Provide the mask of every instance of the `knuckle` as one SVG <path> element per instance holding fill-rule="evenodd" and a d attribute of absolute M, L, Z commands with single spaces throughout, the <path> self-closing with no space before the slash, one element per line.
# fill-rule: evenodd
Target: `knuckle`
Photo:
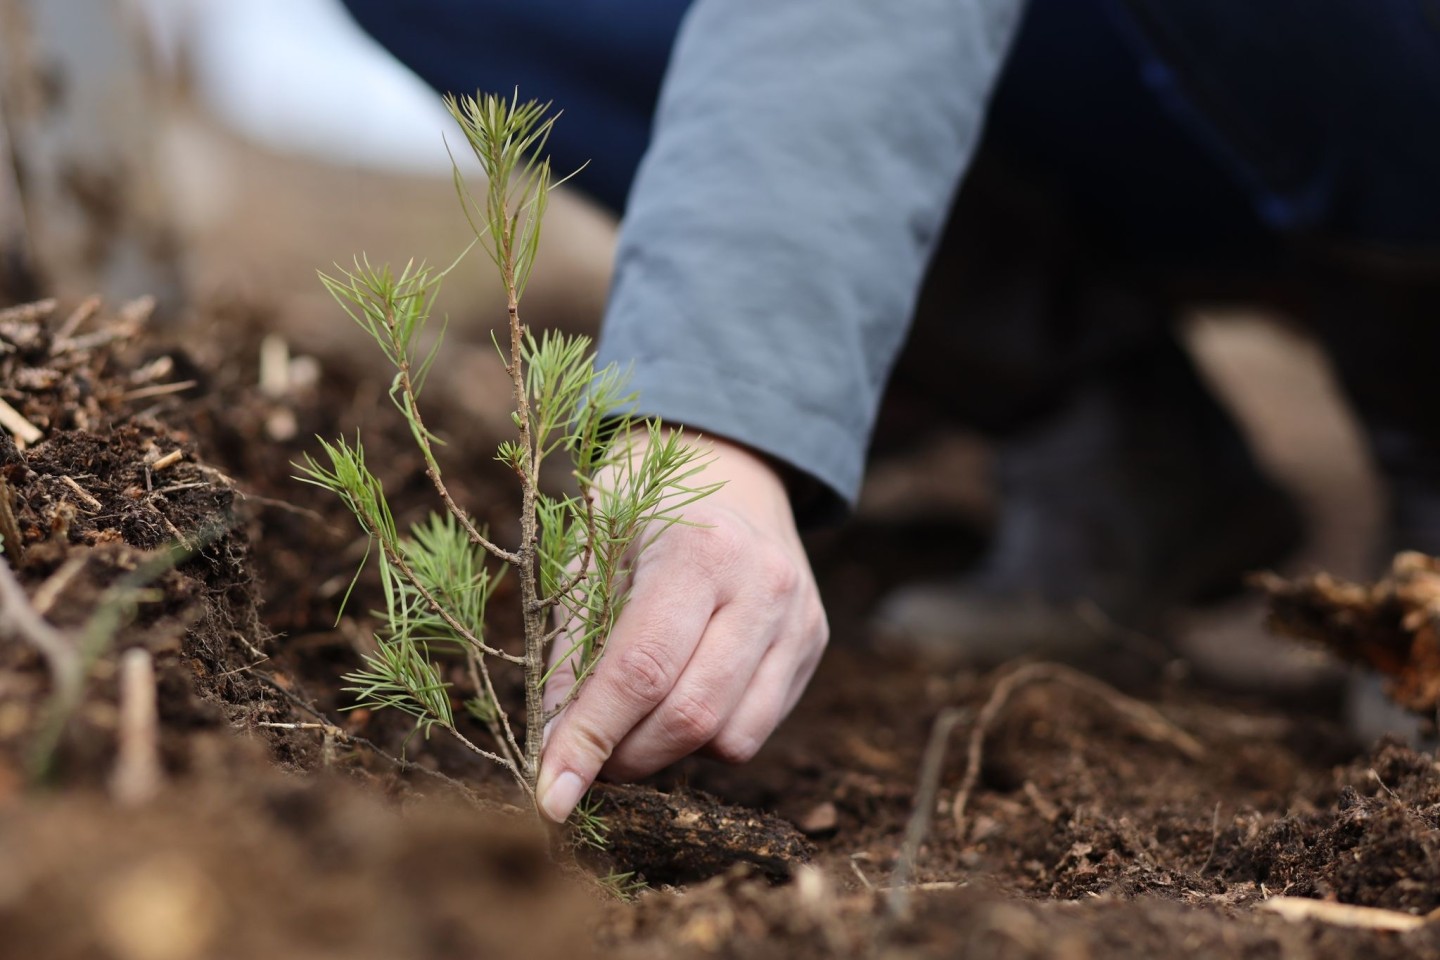
<path fill-rule="evenodd" d="M 709 751 L 717 759 L 728 764 L 743 764 L 754 758 L 763 744 L 763 738 L 758 738 L 745 733 L 727 731 L 713 739 L 710 744 Z"/>
<path fill-rule="evenodd" d="M 721 570 L 734 564 L 746 551 L 745 539 L 731 523 L 713 526 L 689 528 L 691 532 L 689 551 L 694 562 L 707 571 Z"/>
<path fill-rule="evenodd" d="M 817 603 L 813 605 L 806 616 L 805 627 L 807 634 L 817 649 L 822 650 L 828 645 L 831 633 L 828 619 L 823 606 Z"/>
<path fill-rule="evenodd" d="M 769 600 L 776 600 L 793 595 L 799 589 L 802 574 L 798 564 L 787 552 L 775 547 L 769 547 L 756 552 L 753 569 L 758 579 L 761 592 Z"/>
<path fill-rule="evenodd" d="M 572 750 L 586 761 L 590 769 L 599 769 L 611 755 L 614 749 L 614 743 L 600 730 L 588 724 L 576 724 L 570 732 L 572 737 Z"/>
<path fill-rule="evenodd" d="M 655 641 L 641 641 L 630 645 L 617 652 L 614 677 L 623 695 L 637 702 L 648 704 L 658 704 L 669 691 L 673 682 L 669 663 L 670 657 L 663 643 Z"/>
<path fill-rule="evenodd" d="M 547 765 L 554 763 L 576 771 L 588 771 L 592 774 L 605 764 L 616 748 L 616 740 L 603 724 L 595 723 L 588 713 L 571 713 L 581 705 L 578 703 L 559 718 L 558 727 L 545 750 L 544 761 Z"/>
<path fill-rule="evenodd" d="M 717 711 L 702 699 L 689 695 L 679 695 L 666 705 L 661 721 L 668 737 L 679 746 L 692 750 L 711 741 L 721 729 L 722 720 Z"/>

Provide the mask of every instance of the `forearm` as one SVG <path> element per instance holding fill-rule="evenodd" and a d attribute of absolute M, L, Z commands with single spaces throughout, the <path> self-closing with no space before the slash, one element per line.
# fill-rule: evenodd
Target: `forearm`
<path fill-rule="evenodd" d="M 1020 0 L 912 0 L 897 6 L 854 0 L 821 4 L 799 0 L 699 0 L 681 32 L 654 132 L 626 217 L 602 349 L 603 359 L 633 362 L 644 411 L 735 439 L 819 479 L 836 499 L 853 500 L 881 390 L 901 343 L 929 254 L 980 132 L 985 105 L 1018 16 Z"/>

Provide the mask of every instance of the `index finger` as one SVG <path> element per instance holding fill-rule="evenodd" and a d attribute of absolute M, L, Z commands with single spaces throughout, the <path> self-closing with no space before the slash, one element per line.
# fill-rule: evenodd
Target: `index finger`
<path fill-rule="evenodd" d="M 645 718 L 670 692 L 692 656 L 715 608 L 714 595 L 704 577 L 691 582 L 694 592 L 678 587 L 675 577 L 637 576 L 631 596 L 607 643 L 606 650 L 578 696 L 557 719 L 543 756 L 537 791 L 538 802 L 545 815 L 557 822 L 564 821 L 625 735 Z"/>

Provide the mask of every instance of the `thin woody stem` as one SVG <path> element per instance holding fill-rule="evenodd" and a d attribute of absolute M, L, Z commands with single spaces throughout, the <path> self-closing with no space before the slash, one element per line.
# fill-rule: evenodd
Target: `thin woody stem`
<path fill-rule="evenodd" d="M 387 308 L 386 322 L 391 334 L 399 376 L 399 383 L 406 409 L 406 415 L 417 426 L 413 432 L 426 464 L 426 472 L 447 510 L 460 524 L 473 543 L 481 547 L 501 561 L 514 564 L 521 562 L 520 555 L 493 543 L 476 528 L 466 512 L 457 505 L 444 482 L 417 403 L 410 374 L 410 363 L 398 334 L 397 326 L 393 313 Z"/>
<path fill-rule="evenodd" d="M 523 790 L 534 801 L 534 787 L 522 773 L 517 764 L 494 752 L 485 750 L 474 743 L 453 727 L 444 727 L 460 744 L 478 755 L 494 762 L 508 770 Z"/>
<path fill-rule="evenodd" d="M 421 595 L 434 612 L 469 645 L 481 653 L 520 665 L 525 662 L 523 658 L 486 644 L 451 613 L 420 579 L 398 551 L 381 538 L 381 544 L 388 560 L 397 570 Z"/>
<path fill-rule="evenodd" d="M 529 458 L 529 468 L 522 480 L 521 541 L 518 564 L 524 616 L 525 649 L 524 654 L 524 680 L 527 718 L 524 757 L 526 774 L 532 791 L 537 780 L 543 743 L 543 723 L 535 721 L 543 715 L 544 627 L 544 608 L 539 604 L 535 560 L 538 544 L 536 508 L 538 475 L 534 440 L 530 427 L 530 412 L 521 354 L 523 330 L 519 316 L 512 256 L 507 256 L 505 271 L 512 348 L 509 369 L 513 381 L 521 444 Z"/>
<path fill-rule="evenodd" d="M 511 377 L 520 445 L 525 454 L 522 463 L 521 541 L 512 564 L 518 569 L 524 622 L 524 643 L 523 666 L 527 721 L 526 725 L 523 764 L 527 787 L 532 796 L 537 782 L 543 743 L 543 724 L 536 721 L 543 715 L 544 629 L 543 609 L 539 602 L 535 563 L 538 550 L 537 499 L 539 455 L 531 426 L 531 415 L 523 359 L 524 327 L 519 316 L 519 297 L 512 222 L 503 193 L 498 197 L 492 192 L 491 218 L 502 223 L 497 252 L 507 301 L 507 313 L 511 348 L 506 370 Z M 504 145 L 492 143 L 489 148 L 497 154 Z M 501 167 L 497 155 L 495 167 Z"/>
<path fill-rule="evenodd" d="M 499 719 L 505 721 L 503 729 L 498 719 L 493 718 L 485 721 L 485 726 L 506 758 L 513 763 L 517 763 L 518 747 L 509 729 L 508 720 L 504 711 L 500 709 L 488 671 L 482 657 L 472 650 L 466 650 L 467 666 L 471 682 L 478 695 L 485 697 L 494 707 Z"/>
<path fill-rule="evenodd" d="M 486 685 L 487 694 L 495 704 L 497 713 L 510 751 L 516 758 L 517 766 L 519 765 L 521 754 L 521 749 L 517 739 L 514 734 L 508 714 L 505 710 L 500 707 L 499 700 L 486 662 L 481 658 L 480 663 L 481 675 Z"/>

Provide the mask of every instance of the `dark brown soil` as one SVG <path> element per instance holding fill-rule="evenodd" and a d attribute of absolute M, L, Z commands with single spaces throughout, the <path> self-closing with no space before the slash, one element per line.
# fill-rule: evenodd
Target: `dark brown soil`
<path fill-rule="evenodd" d="M 81 703 L 39 782 L 35 748 L 51 691 L 45 662 L 16 629 L 0 635 L 0 957 L 72 958 L 573 956 L 597 950 L 612 957 L 1336 958 L 1440 956 L 1440 923 L 1400 934 L 1284 920 L 1263 905 L 1282 894 L 1426 915 L 1440 907 L 1440 763 L 1394 742 L 1358 748 L 1324 717 L 1242 702 L 1179 680 L 1173 664 L 1131 656 L 1090 664 L 1092 672 L 1159 711 L 1160 720 L 1141 724 L 1118 692 L 1041 679 L 1019 685 L 989 723 L 962 823 L 954 815 L 980 710 L 1014 664 L 989 675 L 869 650 L 863 628 L 864 603 L 895 578 L 918 575 L 938 552 L 924 531 L 870 528 L 817 539 L 814 550 L 836 628 L 836 645 L 796 713 L 754 763 L 739 769 L 690 760 L 655 781 L 664 790 L 611 811 L 615 841 L 606 870 L 639 870 L 652 886 L 627 902 L 551 856 L 553 841 L 533 831 L 504 778 L 443 741 L 414 738 L 403 718 L 346 711 L 339 677 L 368 645 L 375 585 L 365 576 L 338 626 L 336 612 L 365 544 L 339 504 L 290 478 L 311 436 L 352 432 L 357 425 L 404 522 L 427 511 L 426 480 L 376 377 L 342 367 L 269 396 L 254 388 L 260 321 L 234 306 L 209 311 L 215 326 L 187 349 L 139 341 L 52 357 L 53 317 L 33 329 L 0 325 L 0 395 L 44 431 L 28 450 L 0 449 L 25 550 L 12 567 L 54 624 L 76 631 L 176 539 L 187 554 L 149 573 L 114 641 L 99 650 Z M 117 802 L 108 785 L 116 762 L 117 654 L 145 647 L 156 663 L 164 783 L 159 795 L 135 806 Z M 456 495 L 506 537 L 510 489 L 484 438 L 437 410 Z M 936 717 L 949 708 L 962 712 L 940 771 L 932 816 L 902 897 L 890 888 L 914 804 L 922 751 Z M 135 372 L 166 356 L 168 375 L 141 385 Z M 184 379 L 196 385 L 170 394 L 135 391 Z M 104 311 L 83 329 L 107 330 L 116 318 Z M 514 635 L 515 622 L 499 620 L 492 636 Z"/>

